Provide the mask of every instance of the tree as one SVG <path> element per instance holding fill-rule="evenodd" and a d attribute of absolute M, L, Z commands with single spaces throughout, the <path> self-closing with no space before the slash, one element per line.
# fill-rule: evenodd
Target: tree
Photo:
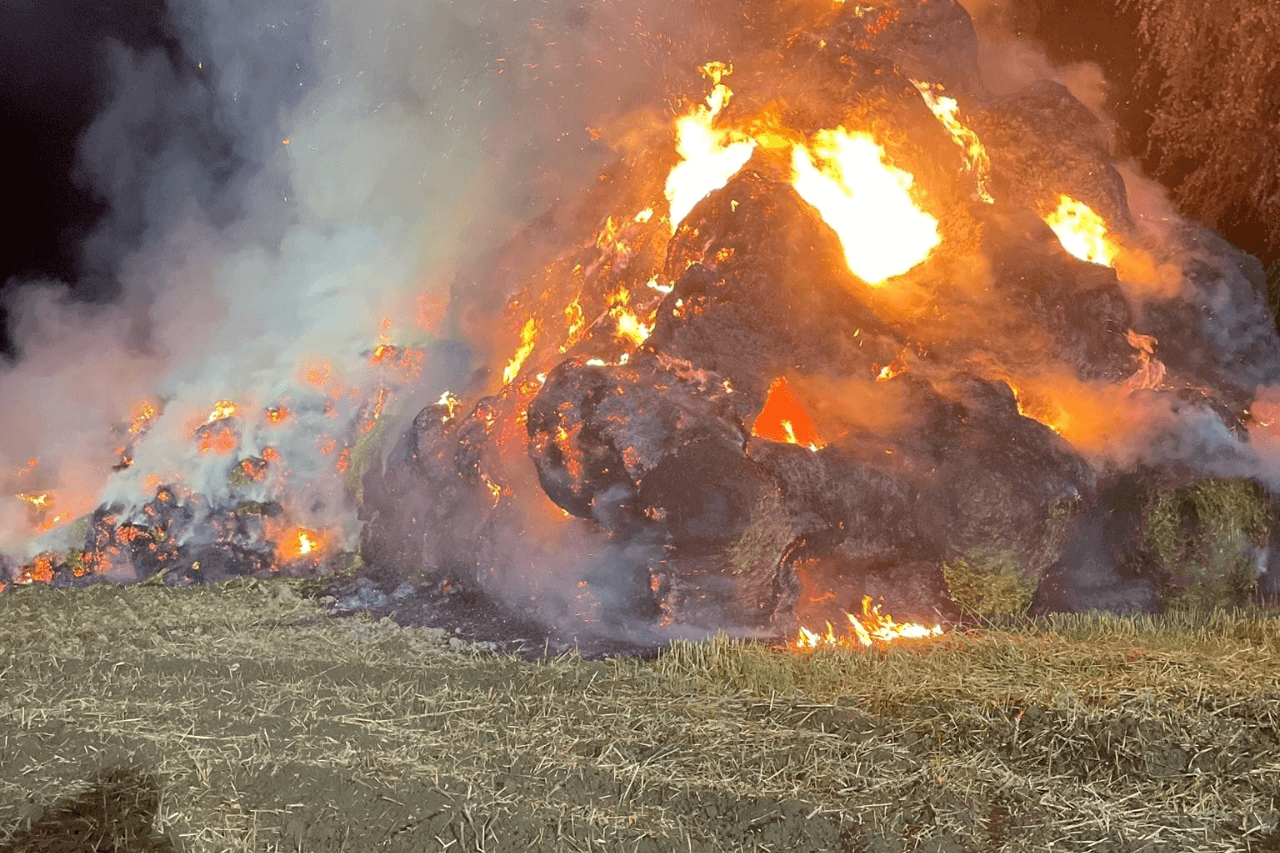
<path fill-rule="evenodd" d="M 1275 0 L 1117 0 L 1124 7 L 1140 10 L 1139 34 L 1149 50 L 1144 59 L 1142 75 L 1158 86 L 1159 98 L 1152 111 L 1147 157 L 1184 212 L 1224 232 L 1254 232 L 1256 245 L 1245 245 L 1272 263 L 1273 279 L 1280 278 L 1280 133 L 1280 3 Z"/>

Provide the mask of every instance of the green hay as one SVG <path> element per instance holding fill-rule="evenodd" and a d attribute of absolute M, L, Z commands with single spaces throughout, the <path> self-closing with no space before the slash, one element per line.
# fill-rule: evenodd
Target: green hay
<path fill-rule="evenodd" d="M 1014 555 L 1008 552 L 993 553 L 981 551 L 972 552 L 944 563 L 941 569 L 951 599 L 968 617 L 985 618 L 1009 615 L 1020 615 L 1026 612 L 1035 590 L 1035 585 L 1025 578 Z"/>
<path fill-rule="evenodd" d="M 357 505 L 363 505 L 364 489 L 364 476 L 381 450 L 392 419 L 384 413 L 383 417 L 375 421 L 373 427 L 362 435 L 351 448 L 346 476 L 347 490 L 355 498 Z"/>
<path fill-rule="evenodd" d="M 1148 490 L 1143 508 L 1147 549 L 1146 560 L 1169 584 L 1163 599 L 1166 605 L 1178 609 L 1209 609 L 1244 605 L 1252 598 L 1257 572 L 1250 549 L 1265 546 L 1269 535 L 1271 508 L 1270 496 L 1259 484 L 1246 480 L 1211 478 L 1178 487 Z"/>

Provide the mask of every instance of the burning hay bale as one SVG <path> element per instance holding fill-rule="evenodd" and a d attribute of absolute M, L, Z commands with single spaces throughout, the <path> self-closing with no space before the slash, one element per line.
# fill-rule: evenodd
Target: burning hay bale
<path fill-rule="evenodd" d="M 1111 160 L 1106 124 L 1062 86 L 1045 80 L 1001 97 L 983 87 L 972 21 L 953 0 L 889 1 L 808 9 L 803 22 L 772 7 L 732 16 L 743 43 L 697 68 L 705 83 L 665 129 L 644 118 L 620 133 L 618 161 L 593 175 L 592 188 L 460 269 L 441 333 L 501 351 L 433 405 L 444 374 L 421 378 L 424 351 L 393 345 L 385 330 L 353 379 L 310 365 L 287 394 L 241 407 L 225 399 L 182 431 L 181 471 L 144 480 L 132 460 L 152 458 L 151 431 L 174 420 L 154 406 L 121 436 L 121 486 L 62 545 L 21 570 L 24 579 L 76 583 L 160 573 L 179 584 L 232 575 L 360 567 L 370 583 L 403 590 L 616 634 L 672 625 L 783 633 L 848 614 L 856 643 L 894 622 L 880 606 L 926 623 L 1054 610 L 1148 610 L 1249 599 L 1276 522 L 1277 444 L 1264 411 L 1280 375 L 1280 343 L 1260 295 L 1258 265 L 1192 225 L 1144 219 L 1130 209 L 1128 180 Z M 35 524 L 53 527 L 68 521 L 25 479 L 20 493 Z M 593 144 L 620 131 L 591 127 Z M 495 327 L 491 301 L 507 306 Z"/>
<path fill-rule="evenodd" d="M 988 97 L 977 79 L 971 23 L 953 2 L 843 10 L 788 40 L 778 75 L 713 63 L 703 68 L 713 93 L 675 124 L 680 163 L 667 180 L 668 222 L 647 208 L 629 219 L 611 216 L 591 249 L 571 251 L 511 299 L 518 349 L 503 375 L 505 410 L 492 412 L 481 454 L 499 455 L 504 417 L 523 423 L 540 493 L 611 547 L 644 541 L 648 555 L 633 569 L 650 577 L 633 608 L 658 608 L 664 622 L 790 630 L 809 617 L 850 610 L 869 592 L 916 618 L 1015 615 L 1053 599 L 1064 575 L 1085 574 L 1082 542 L 1097 537 L 1115 476 L 1116 427 L 1092 410 L 1110 406 L 1125 424 L 1150 418 L 1147 434 L 1166 444 L 1189 438 L 1188 411 L 1205 411 L 1239 433 L 1254 387 L 1280 367 L 1277 337 L 1255 323 L 1263 304 L 1237 269 L 1176 265 L 1188 244 L 1156 246 L 1130 214 L 1124 180 L 1110 162 L 1105 125 L 1062 86 L 1042 83 L 1000 99 Z M 403 560 L 376 520 L 366 527 L 365 556 L 373 564 L 461 564 L 495 528 L 477 526 L 478 473 L 457 462 L 462 443 L 430 408 L 421 415 L 445 442 L 440 450 L 393 454 L 381 476 L 390 490 L 369 489 L 369 518 L 415 518 Z M 1132 555 L 1109 553 L 1104 573 L 1128 578 L 1095 599 L 1127 610 L 1175 606 L 1196 583 L 1188 566 L 1215 566 L 1213 545 L 1163 552 L 1139 536 Z M 1182 330 L 1171 328 L 1214 293 L 1245 326 L 1248 340 L 1234 341 L 1207 317 Z M 458 538 L 444 551 L 420 545 L 442 528 Z M 1254 365 L 1248 379 L 1226 377 L 1239 359 Z M 680 184 L 700 159 L 701 174 L 689 196 Z M 424 435 L 416 424 L 405 446 L 420 447 Z M 1135 559 L 1165 567 L 1134 572 Z M 731 72 L 744 93 L 729 92 Z"/>

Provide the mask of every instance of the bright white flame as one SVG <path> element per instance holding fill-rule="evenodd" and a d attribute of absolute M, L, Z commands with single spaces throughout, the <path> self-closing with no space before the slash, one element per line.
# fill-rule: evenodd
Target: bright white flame
<path fill-rule="evenodd" d="M 669 202 L 670 228 L 675 229 L 699 201 L 715 190 L 724 186 L 749 160 L 756 146 L 755 140 L 740 132 L 730 129 L 717 129 L 712 126 L 729 101 L 732 92 L 720 81 L 733 70 L 722 63 L 714 62 L 702 67 L 703 73 L 713 81 L 713 88 L 704 105 L 698 105 L 689 113 L 676 119 L 676 148 L 682 159 L 667 176 L 665 195 Z"/>
<path fill-rule="evenodd" d="M 917 208 L 908 191 L 914 182 L 912 175 L 885 162 L 883 148 L 865 133 L 850 133 L 842 127 L 818 132 L 807 147 L 798 146 L 792 150 L 793 185 L 801 198 L 814 207 L 839 236 L 849 268 L 867 283 L 874 285 L 906 272 L 922 262 L 941 241 L 935 218 Z"/>

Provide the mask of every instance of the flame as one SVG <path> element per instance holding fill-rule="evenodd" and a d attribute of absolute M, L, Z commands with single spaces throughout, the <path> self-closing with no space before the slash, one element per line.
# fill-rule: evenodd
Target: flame
<path fill-rule="evenodd" d="M 215 403 L 214 408 L 202 425 L 206 425 L 218 421 L 227 419 L 235 415 L 237 411 L 237 406 L 231 401 L 223 400 Z"/>
<path fill-rule="evenodd" d="M 563 311 L 567 324 L 566 345 L 561 347 L 561 352 L 565 352 L 583 326 L 584 322 L 584 316 L 579 299 L 575 298 Z"/>
<path fill-rule="evenodd" d="M 1162 361 L 1154 357 L 1154 348 L 1159 343 L 1155 337 L 1138 333 L 1130 328 L 1126 335 L 1127 342 L 1137 351 L 1139 367 L 1126 382 L 1126 386 L 1130 391 L 1143 390 L 1154 390 L 1161 386 L 1165 378 L 1166 368 Z"/>
<path fill-rule="evenodd" d="M 705 103 L 697 105 L 688 113 L 675 121 L 676 149 L 682 159 L 668 175 L 664 193 L 669 202 L 669 221 L 673 231 L 699 201 L 715 190 L 724 186 L 749 160 L 757 142 L 738 130 L 713 128 L 714 123 L 731 98 L 731 90 L 720 81 L 732 72 L 731 66 L 718 62 L 710 62 L 699 70 L 713 82 L 713 88 Z"/>
<path fill-rule="evenodd" d="M 521 332 L 521 344 L 516 353 L 508 363 L 503 372 L 503 384 L 509 384 L 515 379 L 524 363 L 535 347 L 538 329 L 537 323 L 534 318 L 529 318 L 525 323 Z"/>
<path fill-rule="evenodd" d="M 809 145 L 793 148 L 793 185 L 800 197 L 816 209 L 841 240 L 849 269 L 869 284 L 876 285 L 911 269 L 926 259 L 940 242 L 936 219 L 918 208 L 908 192 L 914 182 L 914 176 L 885 162 L 883 148 L 866 133 L 851 133 L 842 127 L 817 132 Z"/>
<path fill-rule="evenodd" d="M 846 613 L 848 627 L 843 635 L 838 634 L 828 621 L 825 634 L 801 627 L 792 645 L 793 649 L 800 651 L 812 651 L 822 648 L 868 648 L 877 643 L 887 644 L 906 639 L 922 639 L 943 634 L 943 629 L 939 623 L 931 627 L 916 623 L 898 623 L 892 617 L 880 613 L 879 605 L 872 605 L 870 596 L 863 596 L 861 615 Z"/>
<path fill-rule="evenodd" d="M 135 408 L 128 431 L 130 435 L 138 436 L 146 432 L 152 424 L 158 413 L 155 404 L 149 401 L 144 401 Z"/>
<path fill-rule="evenodd" d="M 16 495 L 17 498 L 29 504 L 33 509 L 40 510 L 51 508 L 51 495 L 47 492 L 41 493 L 20 493 Z"/>
<path fill-rule="evenodd" d="M 627 309 L 619 307 L 615 309 L 613 313 L 617 324 L 616 334 L 619 339 L 628 342 L 634 346 L 638 346 L 644 343 L 652 332 L 654 325 L 641 322 L 634 313 Z"/>
<path fill-rule="evenodd" d="M 798 400 L 785 376 L 780 376 L 771 383 L 764 406 L 752 426 L 752 435 L 772 441 L 802 445 L 816 451 L 827 444 L 818 433 L 814 421 Z"/>
<path fill-rule="evenodd" d="M 910 368 L 910 366 L 906 359 L 907 351 L 905 348 L 888 364 L 879 369 L 876 378 L 876 382 L 881 382 L 886 381 L 907 372 Z"/>
<path fill-rule="evenodd" d="M 48 584 L 52 582 L 54 574 L 53 567 L 53 557 L 49 554 L 40 554 L 34 558 L 32 563 L 24 568 L 15 580 L 16 584 L 30 584 L 34 582 Z"/>
<path fill-rule="evenodd" d="M 322 389 L 329 384 L 332 377 L 332 367 L 326 362 L 317 362 L 305 368 L 303 376 L 306 382 L 315 387 Z"/>
<path fill-rule="evenodd" d="M 1108 230 L 1103 219 L 1088 206 L 1066 194 L 1060 194 L 1057 209 L 1044 215 L 1044 220 L 1054 232 L 1065 250 L 1080 260 L 1100 265 L 1114 267 L 1120 249 L 1108 238 Z"/>
<path fill-rule="evenodd" d="M 225 455 L 235 450 L 239 443 L 239 439 L 231 429 L 221 428 L 202 432 L 198 437 L 197 445 L 200 453 L 205 454 L 211 452 L 221 455 Z"/>
<path fill-rule="evenodd" d="M 492 506 L 496 507 L 500 501 L 504 493 L 504 489 L 499 483 L 492 481 L 487 475 L 482 474 L 480 478 L 492 496 Z"/>
<path fill-rule="evenodd" d="M 437 401 L 437 405 L 440 405 L 446 408 L 446 413 L 444 417 L 444 422 L 449 422 L 456 416 L 459 403 L 459 398 L 450 391 L 446 390 Z"/>
<path fill-rule="evenodd" d="M 920 93 L 926 104 L 964 153 L 966 168 L 974 175 L 979 199 L 988 204 L 995 203 L 988 190 L 991 165 L 989 156 L 979 137 L 959 119 L 959 104 L 954 98 L 939 94 L 945 90 L 941 84 L 934 84 L 912 80 L 913 84 Z"/>
<path fill-rule="evenodd" d="M 1066 414 L 1050 400 L 1044 396 L 1027 393 L 1018 383 L 1006 378 L 1005 382 L 1013 393 L 1018 412 L 1021 416 L 1037 421 L 1057 434 L 1061 434 L 1066 425 Z"/>
<path fill-rule="evenodd" d="M 268 422 L 272 425 L 278 425 L 285 422 L 290 416 L 290 410 L 285 406 L 281 405 L 268 408 L 266 411 Z"/>
<path fill-rule="evenodd" d="M 287 562 L 303 558 L 317 559 L 326 547 L 326 537 L 322 532 L 302 527 L 294 527 L 287 529 L 277 542 L 277 552 L 280 559 Z"/>

